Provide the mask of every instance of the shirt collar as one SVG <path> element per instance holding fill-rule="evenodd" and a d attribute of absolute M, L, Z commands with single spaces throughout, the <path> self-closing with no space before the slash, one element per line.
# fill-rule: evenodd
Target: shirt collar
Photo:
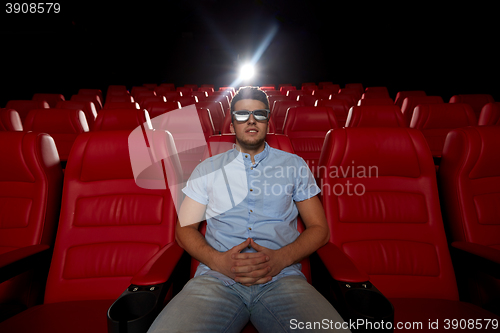
<path fill-rule="evenodd" d="M 263 160 L 269 155 L 270 147 L 266 141 L 264 150 L 260 153 L 254 156 L 255 163 L 254 166 L 255 167 Z M 235 145 L 233 149 L 233 152 L 234 150 L 235 154 L 239 154 L 243 156 L 244 157 L 245 153 L 240 152 Z M 251 163 L 250 157 L 248 160 L 249 162 L 247 163 Z M 243 161 L 245 161 L 245 160 L 243 157 Z"/>

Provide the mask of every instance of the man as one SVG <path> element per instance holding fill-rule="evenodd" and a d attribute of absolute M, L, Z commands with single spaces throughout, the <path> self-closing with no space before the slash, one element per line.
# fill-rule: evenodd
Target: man
<path fill-rule="evenodd" d="M 249 320 L 261 332 L 291 332 L 315 322 L 343 322 L 336 311 L 306 280 L 301 271 L 299 262 L 329 241 L 329 231 L 323 209 L 317 195 L 320 191 L 304 161 L 299 156 L 271 148 L 265 141 L 269 117 L 269 103 L 266 94 L 258 88 L 245 87 L 240 89 L 231 102 L 232 125 L 230 130 L 236 135 L 236 144 L 233 149 L 205 160 L 195 169 L 183 191 L 187 195 L 180 209 L 176 232 L 177 242 L 194 258 L 200 261 L 195 277 L 188 282 L 184 288 L 165 308 L 150 328 L 150 332 L 240 332 Z M 299 212 L 306 228 L 300 235 L 297 229 L 297 216 Z M 199 223 L 207 218 L 207 228 L 205 238 L 198 230 Z M 319 332 L 326 328 L 316 326 Z"/>

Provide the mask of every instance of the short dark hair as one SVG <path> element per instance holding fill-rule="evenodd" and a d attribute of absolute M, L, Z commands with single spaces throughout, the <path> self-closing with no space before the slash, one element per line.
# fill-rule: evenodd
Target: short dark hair
<path fill-rule="evenodd" d="M 231 111 L 235 111 L 234 106 L 239 100 L 248 99 L 256 100 L 260 101 L 265 104 L 265 108 L 269 110 L 269 101 L 266 93 L 258 87 L 247 86 L 245 87 L 241 87 L 237 92 L 233 98 L 230 105 Z"/>

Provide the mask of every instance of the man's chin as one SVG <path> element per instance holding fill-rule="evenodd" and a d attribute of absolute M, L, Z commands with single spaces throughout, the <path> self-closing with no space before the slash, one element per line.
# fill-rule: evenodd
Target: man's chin
<path fill-rule="evenodd" d="M 238 139 L 237 137 L 237 143 L 243 148 L 251 150 L 257 149 L 261 147 L 264 143 L 265 141 L 265 137 L 261 138 L 245 139 Z"/>

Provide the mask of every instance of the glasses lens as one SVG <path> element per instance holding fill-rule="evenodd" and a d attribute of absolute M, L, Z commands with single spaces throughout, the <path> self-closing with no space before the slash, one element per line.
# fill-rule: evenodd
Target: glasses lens
<path fill-rule="evenodd" d="M 267 120 L 268 114 L 267 110 L 256 110 L 252 112 L 256 120 L 261 121 Z"/>
<path fill-rule="evenodd" d="M 235 120 L 240 122 L 245 121 L 249 119 L 250 113 L 249 111 L 238 111 L 234 112 L 234 114 Z"/>

